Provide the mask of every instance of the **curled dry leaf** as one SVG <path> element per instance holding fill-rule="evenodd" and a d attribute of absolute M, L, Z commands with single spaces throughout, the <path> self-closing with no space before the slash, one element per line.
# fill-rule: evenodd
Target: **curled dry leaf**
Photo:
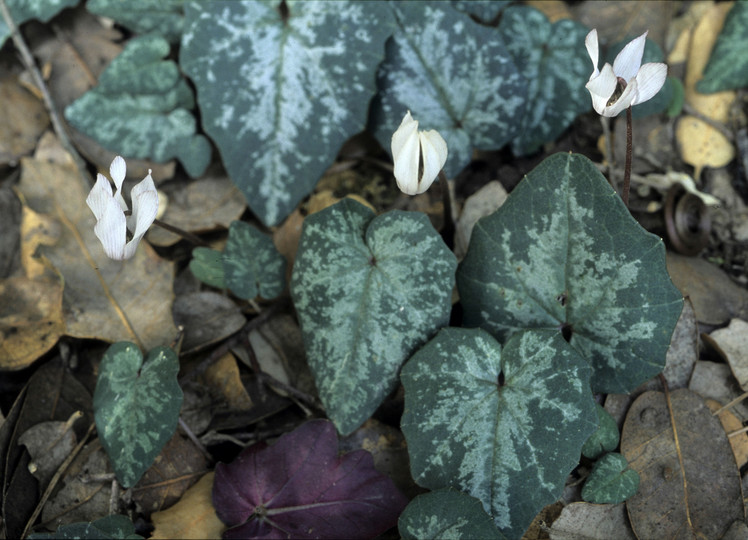
<path fill-rule="evenodd" d="M 733 374 L 743 390 L 748 391 L 748 322 L 740 319 L 732 319 L 727 327 L 716 330 L 704 339 L 716 349 L 729 365 Z"/>
<path fill-rule="evenodd" d="M 155 529 L 150 539 L 172 539 L 176 538 L 189 539 L 219 539 L 226 527 L 217 516 L 212 501 L 212 493 L 215 473 L 211 472 L 203 476 L 196 484 L 186 491 L 181 500 L 167 510 L 154 513 L 151 517 Z"/>

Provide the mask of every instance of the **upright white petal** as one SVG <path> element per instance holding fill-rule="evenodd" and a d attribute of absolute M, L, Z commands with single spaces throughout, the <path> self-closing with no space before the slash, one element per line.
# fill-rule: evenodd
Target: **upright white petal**
<path fill-rule="evenodd" d="M 86 199 L 87 204 L 94 214 L 98 222 L 101 219 L 107 207 L 108 203 L 113 197 L 112 189 L 109 181 L 102 175 L 98 174 L 95 184 Z"/>
<path fill-rule="evenodd" d="M 667 76 L 667 65 L 663 63 L 648 63 L 641 66 L 636 78 L 638 85 L 638 94 L 632 105 L 644 102 L 654 97 L 665 84 Z"/>
<path fill-rule="evenodd" d="M 394 167 L 394 174 L 399 188 L 407 194 L 413 195 L 418 192 L 419 155 L 420 149 L 418 133 L 418 122 L 414 120 L 408 110 L 397 130 L 393 133 L 391 145 Z"/>
<path fill-rule="evenodd" d="M 596 29 L 591 30 L 585 38 L 585 45 L 593 65 L 593 72 L 589 79 L 591 79 L 599 74 L 598 68 L 598 59 L 599 53 L 598 42 L 598 38 Z"/>
<path fill-rule="evenodd" d="M 126 230 L 125 215 L 116 200 L 112 197 L 107 200 L 107 203 L 101 218 L 97 222 L 94 231 L 101 243 L 107 256 L 112 259 L 121 260 L 125 258 L 124 251 L 126 239 Z"/>
<path fill-rule="evenodd" d="M 613 65 L 613 70 L 617 77 L 621 77 L 627 82 L 634 78 L 639 71 L 645 47 L 647 32 L 628 43 L 617 55 Z"/>
<path fill-rule="evenodd" d="M 158 194 L 153 181 L 150 169 L 149 174 L 131 190 L 131 196 L 133 211 L 127 222 L 128 229 L 137 237 L 138 233 L 142 237 L 155 219 L 158 211 Z"/>
<path fill-rule="evenodd" d="M 124 212 L 127 210 L 127 205 L 122 195 L 122 187 L 126 174 L 126 164 L 124 160 L 121 156 L 116 156 L 110 165 L 110 175 L 116 187 L 115 198 Z"/>
<path fill-rule="evenodd" d="M 422 175 L 419 181 L 419 185 L 416 193 L 423 193 L 430 187 L 443 167 L 447 159 L 448 151 L 446 143 L 439 133 L 434 129 L 429 131 L 420 133 L 419 137 L 424 167 Z"/>

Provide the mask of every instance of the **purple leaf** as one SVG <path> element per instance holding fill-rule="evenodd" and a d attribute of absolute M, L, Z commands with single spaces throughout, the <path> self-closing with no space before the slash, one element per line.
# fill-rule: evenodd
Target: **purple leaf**
<path fill-rule="evenodd" d="M 284 435 L 272 447 L 262 442 L 247 448 L 230 464 L 217 464 L 213 493 L 213 503 L 219 518 L 231 528 L 224 533 L 225 538 L 373 538 L 395 525 L 408 501 L 397 489 L 391 479 L 375 471 L 371 454 L 364 450 L 357 450 L 339 457 L 336 429 L 330 421 L 313 420 Z"/>

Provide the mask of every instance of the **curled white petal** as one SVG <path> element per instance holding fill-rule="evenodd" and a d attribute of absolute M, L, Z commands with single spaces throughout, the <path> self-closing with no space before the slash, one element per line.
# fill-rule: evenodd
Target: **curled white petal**
<path fill-rule="evenodd" d="M 424 166 L 422 176 L 419 181 L 419 185 L 417 193 L 422 193 L 426 191 L 436 178 L 446 162 L 448 152 L 446 143 L 439 133 L 435 129 L 429 131 L 420 133 L 419 138 L 420 139 L 421 153 Z"/>
<path fill-rule="evenodd" d="M 393 156 L 394 168 L 393 172 L 399 188 L 406 194 L 413 195 L 425 192 L 435 179 L 445 164 L 448 152 L 446 143 L 439 133 L 434 130 L 423 132 L 418 132 L 418 122 L 414 120 L 408 111 L 392 137 L 391 146 Z"/>
<path fill-rule="evenodd" d="M 638 94 L 633 105 L 647 101 L 655 96 L 664 85 L 667 77 L 667 65 L 663 63 L 649 63 L 642 65 L 636 77 L 638 87 Z"/>
<path fill-rule="evenodd" d="M 590 78 L 590 80 L 598 75 L 598 59 L 599 53 L 598 42 L 598 38 L 596 29 L 591 30 L 585 38 L 585 45 L 593 65 L 593 72 Z"/>
<path fill-rule="evenodd" d="M 635 77 L 639 71 L 645 47 L 647 32 L 628 43 L 619 53 L 614 60 L 613 69 L 617 77 L 624 79 L 627 83 Z"/>

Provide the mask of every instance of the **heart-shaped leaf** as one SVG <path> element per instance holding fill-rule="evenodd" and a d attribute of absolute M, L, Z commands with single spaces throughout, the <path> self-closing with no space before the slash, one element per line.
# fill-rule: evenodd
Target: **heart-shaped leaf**
<path fill-rule="evenodd" d="M 394 211 L 375 217 L 370 209 L 351 199 L 344 199 L 336 204 L 306 218 L 291 281 L 291 294 L 299 316 L 309 363 L 327 413 L 342 434 L 349 434 L 365 421 L 396 385 L 398 372 L 403 362 L 441 327 L 448 323 L 456 260 L 423 213 Z"/>
<path fill-rule="evenodd" d="M 598 419 L 598 428 L 585 443 L 581 451 L 584 456 L 591 459 L 595 459 L 607 452 L 610 452 L 617 447 L 620 439 L 618 426 L 615 420 L 603 407 L 597 404 L 596 408 Z"/>
<path fill-rule="evenodd" d="M 140 0 L 126 3 L 119 0 L 88 0 L 85 7 L 89 12 L 112 19 L 139 34 L 154 33 L 165 38 L 171 43 L 178 43 L 181 37 L 184 19 L 183 7 L 185 0 Z"/>
<path fill-rule="evenodd" d="M 582 497 L 585 501 L 597 504 L 618 504 L 635 495 L 639 486 L 640 478 L 638 473 L 628 467 L 628 462 L 624 456 L 618 453 L 608 453 L 597 461 L 585 483 L 582 493 Z"/>
<path fill-rule="evenodd" d="M 275 298 L 283 292 L 285 285 L 286 262 L 283 256 L 276 249 L 271 238 L 246 222 L 232 221 L 229 230 L 229 237 L 222 256 L 224 277 L 226 284 L 231 291 L 240 298 L 251 299 L 259 295 L 267 299 Z"/>
<path fill-rule="evenodd" d="M 420 485 L 430 488 L 454 487 L 479 499 L 503 534 L 510 538 L 520 538 L 537 513 L 560 496 L 568 473 L 577 465 L 582 444 L 596 428 L 597 419 L 589 386 L 590 366 L 554 331 L 525 331 L 510 338 L 503 350 L 495 339 L 481 329 L 446 328 L 413 356 L 403 368 L 401 377 L 405 390 L 405 410 L 402 420 L 402 429 L 407 442 L 413 476 Z"/>
<path fill-rule="evenodd" d="M 570 342 L 593 366 L 592 389 L 598 393 L 628 392 L 663 369 L 671 335 L 681 311 L 683 299 L 666 272 L 664 244 L 660 238 L 644 230 L 632 217 L 617 195 L 591 161 L 580 155 L 559 153 L 544 160 L 515 189 L 501 208 L 493 214 L 478 221 L 473 231 L 468 252 L 458 271 L 457 281 L 464 310 L 465 326 L 482 326 L 503 342 L 514 332 L 529 328 L 554 329 L 564 334 Z"/>
<path fill-rule="evenodd" d="M 180 365 L 174 350 L 164 347 L 152 348 L 144 362 L 141 352 L 132 342 L 118 342 L 109 347 L 101 362 L 93 401 L 95 420 L 99 437 L 111 461 L 118 480 L 126 488 L 133 487 L 149 467 L 173 434 L 176 428 L 183 396 L 176 377 Z"/>
<path fill-rule="evenodd" d="M 192 259 L 189 263 L 190 270 L 196 278 L 210 286 L 221 289 L 226 288 L 223 265 L 222 252 L 208 248 L 202 247 L 193 248 L 192 255 Z"/>
<path fill-rule="evenodd" d="M 213 492 L 213 503 L 219 518 L 231 528 L 224 533 L 224 538 L 373 538 L 395 525 L 398 517 L 408 502 L 391 480 L 375 470 L 371 453 L 360 449 L 338 457 L 338 439 L 333 424 L 324 420 L 313 420 L 282 436 L 271 447 L 262 442 L 246 448 L 231 464 L 217 464 Z"/>
<path fill-rule="evenodd" d="M 448 143 L 449 155 L 444 169 L 447 176 L 454 176 L 470 162 L 473 148 L 497 150 L 517 135 L 519 122 L 525 113 L 527 82 L 519 72 L 500 35 L 496 30 L 476 23 L 467 15 L 446 2 L 401 2 L 391 5 L 397 20 L 397 29 L 387 47 L 386 60 L 380 67 L 377 77 L 380 92 L 373 108 L 373 129 L 382 146 L 389 149 L 392 135 L 409 109 L 423 130 L 436 129 Z"/>
<path fill-rule="evenodd" d="M 420 495 L 414 498 L 402 513 L 398 521 L 398 528 L 403 540 L 438 539 L 466 539 L 505 540 L 505 538 L 495 526 L 491 517 L 483 508 L 480 501 L 464 493 L 450 489 L 443 489 Z"/>
<path fill-rule="evenodd" d="M 148 158 L 162 163 L 177 156 L 189 174 L 194 177 L 202 174 L 211 160 L 211 145 L 204 136 L 196 134 L 196 120 L 189 111 L 194 105 L 192 93 L 175 62 L 163 60 L 171 50 L 166 40 L 155 35 L 148 35 L 130 40 L 124 50 L 102 73 L 98 86 L 86 93 L 65 109 L 65 117 L 76 129 L 93 138 L 103 146 L 124 156 L 139 159 Z"/>
<path fill-rule="evenodd" d="M 703 93 L 711 93 L 724 90 L 737 89 L 748 85 L 748 56 L 745 52 L 748 48 L 748 5 L 744 2 L 735 2 L 726 17 L 723 28 L 712 51 L 702 79 L 696 84 L 696 89 Z"/>
<path fill-rule="evenodd" d="M 520 155 L 536 152 L 544 143 L 556 139 L 574 120 L 579 114 L 591 108 L 590 97 L 585 85 L 592 70 L 589 58 L 584 52 L 584 41 L 589 29 L 576 22 L 565 18 L 552 24 L 543 13 L 533 8 L 524 6 L 509 6 L 502 14 L 498 30 L 521 73 L 529 84 L 526 92 L 527 112 L 519 120 L 520 132 L 512 141 L 513 153 Z"/>
<path fill-rule="evenodd" d="M 197 87 L 204 128 L 218 146 L 228 173 L 244 194 L 251 209 L 267 225 L 275 225 L 285 218 L 312 189 L 336 155 L 344 141 L 364 128 L 370 99 L 375 93 L 374 71 L 384 56 L 384 42 L 392 31 L 390 11 L 383 2 L 312 1 L 302 2 L 288 0 L 284 2 L 248 1 L 217 1 L 188 3 L 179 62 Z"/>

